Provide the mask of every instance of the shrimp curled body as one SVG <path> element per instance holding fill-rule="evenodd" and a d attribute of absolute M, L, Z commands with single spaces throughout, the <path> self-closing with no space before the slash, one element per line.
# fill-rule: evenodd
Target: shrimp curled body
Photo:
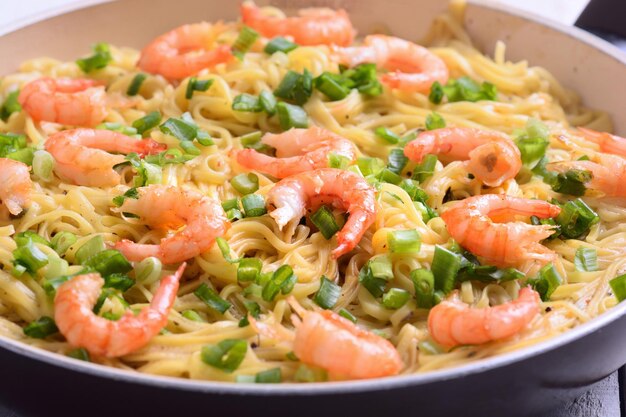
<path fill-rule="evenodd" d="M 460 300 L 457 292 L 430 310 L 428 318 L 428 328 L 431 335 L 436 342 L 447 347 L 470 344 L 475 345 L 506 338 L 514 335 L 521 331 L 540 312 L 540 295 L 529 287 L 521 288 L 517 299 L 497 306 L 484 308 L 471 308 Z"/>
<path fill-rule="evenodd" d="M 200 254 L 210 249 L 216 238 L 222 236 L 227 230 L 229 223 L 220 202 L 207 197 L 198 192 L 185 190 L 174 186 L 154 185 L 138 188 L 139 199 L 127 198 L 119 209 L 120 212 L 128 212 L 139 216 L 141 221 L 152 227 L 175 230 L 187 226 L 182 230 L 161 240 L 160 244 L 140 244 L 127 240 L 123 240 L 115 244 L 115 249 L 120 250 L 130 261 L 139 261 L 148 257 L 157 257 L 164 263 L 169 264 L 184 261 Z"/>
<path fill-rule="evenodd" d="M 375 198 L 375 190 L 364 178 L 352 172 L 338 169 L 327 168 L 304 172 L 281 180 L 271 189 L 267 196 L 267 203 L 271 216 L 275 219 L 280 228 L 292 220 L 302 218 L 306 213 L 306 208 L 314 205 L 325 197 L 330 197 L 333 203 L 347 210 L 350 215 L 344 226 L 337 234 L 338 245 L 331 253 L 336 258 L 352 250 L 358 243 L 366 231 L 375 221 L 377 208 Z"/>
<path fill-rule="evenodd" d="M 333 48 L 334 57 L 340 63 L 352 67 L 365 63 L 375 63 L 378 67 L 390 71 L 380 77 L 381 81 L 389 87 L 408 92 L 428 93 L 435 80 L 442 84 L 446 84 L 449 77 L 449 72 L 447 66 L 438 56 L 421 46 L 403 39 L 384 35 L 370 35 L 364 38 L 363 46 L 341 48 L 337 47 Z"/>
<path fill-rule="evenodd" d="M 267 15 L 252 2 L 246 2 L 241 5 L 242 22 L 260 32 L 264 37 L 271 38 L 279 36 L 290 36 L 297 44 L 304 45 L 337 45 L 346 46 L 351 44 L 356 33 L 345 10 L 334 10 L 323 8 L 311 8 L 299 10 L 299 17 L 280 17 Z"/>
<path fill-rule="evenodd" d="M 126 154 L 134 152 L 142 156 L 157 153 L 166 149 L 166 146 L 151 139 L 138 140 L 117 132 L 101 129 L 82 129 L 78 129 L 61 131 L 50 136 L 45 143 L 45 148 L 55 158 L 55 169 L 58 174 L 80 185 L 99 187 L 113 186 L 119 184 L 121 177 L 113 168 L 117 164 L 123 163 L 125 159 L 123 155 L 108 153 L 115 152 Z"/>
<path fill-rule="evenodd" d="M 474 254 L 486 258 L 489 263 L 499 266 L 516 266 L 520 263 L 527 260 L 534 260 L 544 263 L 552 261 L 556 258 L 556 254 L 538 242 L 553 234 L 553 227 L 546 225 L 532 225 L 519 221 L 504 223 L 495 223 L 490 217 L 510 218 L 515 215 L 536 216 L 540 218 L 549 218 L 557 216 L 560 211 L 560 207 L 541 200 L 533 200 L 513 197 L 505 195 L 486 194 L 470 197 L 456 203 L 449 209 L 443 212 L 441 216 L 444 221 L 451 236 L 462 246 Z"/>
<path fill-rule="evenodd" d="M 27 84 L 22 88 L 17 100 L 27 113 L 36 121 L 44 121 L 76 126 L 92 127 L 103 121 L 107 114 L 106 106 L 107 102 L 104 86 L 99 86 L 96 81 L 88 79 L 50 78 L 46 77 L 38 79 Z"/>
<path fill-rule="evenodd" d="M 397 350 L 390 342 L 371 332 L 361 329 L 348 320 L 329 310 L 318 311 L 314 312 L 305 310 L 296 303 L 295 299 L 290 298 L 291 307 L 303 318 L 301 322 L 296 322 L 296 328 L 293 346 L 293 352 L 302 362 L 323 368 L 333 374 L 345 376 L 355 379 L 375 378 L 394 375 L 398 374 L 404 365 Z"/>
<path fill-rule="evenodd" d="M 6 158 L 0 158 L 0 191 L 0 199 L 9 212 L 14 215 L 20 214 L 22 210 L 30 205 L 31 199 L 31 194 L 33 186 L 29 172 L 29 167 L 25 164 L 21 162 Z"/>
<path fill-rule="evenodd" d="M 179 286 L 179 282 L 186 265 L 182 264 L 178 269 L 175 274 L 167 276 L 162 279 L 149 307 L 145 307 L 137 316 L 130 309 L 117 321 L 108 320 L 93 313 L 93 307 L 100 294 L 104 281 L 99 274 L 94 273 L 76 276 L 59 287 L 55 299 L 55 321 L 60 331 L 71 345 L 84 348 L 94 355 L 109 357 L 117 357 L 125 355 L 143 347 L 167 324 L 169 311 L 174 303 Z"/>
<path fill-rule="evenodd" d="M 216 38 L 223 26 L 219 24 L 214 25 L 205 22 L 201 23 L 184 25 L 162 35 L 155 39 L 142 50 L 137 66 L 147 72 L 161 75 L 170 80 L 179 80 L 197 73 L 203 69 L 213 67 L 218 64 L 228 62 L 233 56 L 230 47 L 226 45 L 214 45 Z"/>
<path fill-rule="evenodd" d="M 283 178 L 306 171 L 328 167 L 330 153 L 345 157 L 352 161 L 356 159 L 356 147 L 351 141 L 324 129 L 317 127 L 312 127 L 307 129 L 292 129 L 280 134 L 265 134 L 261 141 L 265 144 L 272 146 L 276 149 L 277 158 L 269 156 L 252 149 L 245 149 L 237 152 L 237 160 L 242 166 L 269 174 L 277 178 Z"/>
<path fill-rule="evenodd" d="M 486 185 L 493 187 L 501 185 L 505 181 L 515 177 L 521 168 L 522 164 L 520 151 L 513 141 L 500 133 L 470 128 L 463 128 L 454 127 L 437 129 L 420 133 L 417 138 L 406 145 L 404 152 L 409 159 L 416 162 L 421 162 L 422 158 L 428 154 L 437 154 L 443 161 L 466 160 L 465 165 L 467 170 Z"/>

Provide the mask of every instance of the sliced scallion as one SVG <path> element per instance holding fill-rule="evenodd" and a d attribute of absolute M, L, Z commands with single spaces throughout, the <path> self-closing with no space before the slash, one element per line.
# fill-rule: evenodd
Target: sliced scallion
<path fill-rule="evenodd" d="M 391 253 L 405 254 L 408 253 L 419 253 L 421 246 L 421 238 L 417 230 L 395 230 L 388 233 L 387 239 Z"/>
<path fill-rule="evenodd" d="M 599 268 L 597 260 L 597 252 L 595 249 L 581 246 L 576 251 L 574 259 L 574 263 L 576 270 L 581 271 L 597 271 Z"/>
<path fill-rule="evenodd" d="M 162 117 L 160 112 L 156 111 L 152 111 L 143 117 L 133 121 L 132 126 L 136 129 L 138 134 L 142 135 L 146 132 L 158 126 L 161 121 Z"/>
<path fill-rule="evenodd" d="M 227 373 L 232 373 L 241 365 L 246 355 L 248 347 L 248 343 L 246 340 L 238 339 L 226 339 L 214 345 L 207 345 L 202 348 L 201 353 L 201 358 L 204 363 Z"/>
<path fill-rule="evenodd" d="M 454 287 L 457 274 L 462 265 L 462 260 L 460 255 L 449 250 L 436 244 L 431 268 L 435 281 L 435 289 L 443 291 L 446 294 L 450 292 Z"/>
<path fill-rule="evenodd" d="M 341 294 L 341 287 L 329 279 L 325 276 L 322 276 L 320 280 L 320 286 L 318 290 L 315 294 L 313 299 L 315 303 L 324 309 L 331 309 L 337 302 Z"/>
<path fill-rule="evenodd" d="M 409 292 L 403 289 L 397 288 L 392 288 L 382 296 L 382 304 L 384 308 L 391 309 L 399 309 L 407 303 L 411 296 Z"/>
<path fill-rule="evenodd" d="M 418 307 L 423 308 L 431 308 L 433 304 L 433 298 L 435 287 L 434 274 L 430 271 L 426 269 L 418 269 L 411 271 L 410 276 L 415 288 L 415 296 Z"/>
<path fill-rule="evenodd" d="M 194 296 L 195 295 L 209 307 L 213 309 L 222 314 L 223 314 L 231 307 L 231 303 L 227 301 L 220 297 L 218 293 L 214 290 L 210 288 L 203 282 L 194 292 Z"/>
<path fill-rule="evenodd" d="M 258 217 L 263 215 L 267 213 L 267 210 L 265 206 L 265 201 L 263 196 L 256 194 L 248 194 L 241 199 L 242 204 L 244 211 L 245 217 Z"/>
<path fill-rule="evenodd" d="M 283 102 L 279 102 L 276 106 L 276 110 L 278 115 L 281 128 L 285 131 L 294 128 L 308 128 L 308 116 L 302 107 L 301 107 Z"/>
<path fill-rule="evenodd" d="M 626 273 L 610 280 L 609 283 L 613 292 L 613 293 L 619 302 L 623 301 L 626 297 Z"/>
<path fill-rule="evenodd" d="M 244 258 L 239 261 L 237 272 L 237 278 L 238 282 L 252 282 L 256 281 L 262 269 L 262 263 L 261 259 L 255 258 Z"/>
<path fill-rule="evenodd" d="M 292 42 L 285 38 L 281 37 L 276 37 L 266 44 L 265 49 L 264 47 L 264 52 L 271 55 L 278 51 L 282 52 L 286 54 L 298 47 L 298 45 Z"/>
<path fill-rule="evenodd" d="M 127 89 L 126 95 L 130 96 L 134 96 L 138 94 L 141 87 L 141 86 L 147 77 L 147 74 L 141 73 L 137 73 L 133 78 Z"/>
<path fill-rule="evenodd" d="M 58 332 L 58 329 L 55 323 L 53 318 L 47 316 L 43 316 L 38 319 L 29 323 L 23 330 L 25 335 L 32 338 L 43 339 Z"/>
<path fill-rule="evenodd" d="M 311 221 L 318 229 L 327 240 L 331 239 L 340 229 L 336 221 L 332 212 L 329 208 L 325 206 L 321 206 L 317 211 L 310 216 Z"/>

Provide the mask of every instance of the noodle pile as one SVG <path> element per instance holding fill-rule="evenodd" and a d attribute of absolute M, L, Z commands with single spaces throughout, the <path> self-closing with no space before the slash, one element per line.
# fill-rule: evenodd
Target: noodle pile
<path fill-rule="evenodd" d="M 376 219 L 355 250 L 335 261 L 329 252 L 337 245 L 305 222 L 290 224 L 281 231 L 269 215 L 235 220 L 225 235 L 233 257 L 246 256 L 262 259 L 263 271 L 270 272 L 287 263 L 298 278 L 291 293 L 306 310 L 320 309 L 313 301 L 323 275 L 341 286 L 341 295 L 332 310 L 347 309 L 357 320 L 358 326 L 384 336 L 396 347 L 404 363 L 403 374 L 431 371 L 460 365 L 521 348 L 552 338 L 597 316 L 617 303 L 607 282 L 626 270 L 622 247 L 626 234 L 626 210 L 619 202 L 606 198 L 584 197 L 585 202 L 601 216 L 584 239 L 554 239 L 544 243 L 559 255 L 555 266 L 564 279 L 548 301 L 542 302 L 542 311 L 524 331 L 508 339 L 477 346 L 462 346 L 446 352 L 433 344 L 426 326 L 428 310 L 418 308 L 413 298 L 398 309 L 387 309 L 359 283 L 359 272 L 370 258 L 387 252 L 387 232 L 396 229 L 418 230 L 422 243 L 419 253 L 392 255 L 394 279 L 387 285 L 415 293 L 409 272 L 417 268 L 430 268 L 435 246 L 451 244 L 444 222 L 438 216 L 426 221 L 405 190 L 396 185 L 382 182 L 378 194 L 380 206 Z M 320 126 L 355 142 L 363 156 L 387 159 L 389 149 L 373 131 L 384 126 L 401 137 L 425 126 L 426 118 L 435 110 L 449 126 L 484 128 L 510 134 L 524 128 L 531 117 L 541 120 L 549 127 L 551 143 L 546 155 L 550 161 L 562 161 L 597 152 L 599 146 L 580 137 L 571 127 L 582 126 L 609 132 L 612 124 L 606 114 L 583 107 L 576 94 L 562 87 L 545 69 L 505 60 L 505 44 L 498 42 L 493 59 L 474 48 L 459 21 L 449 13 L 436 19 L 426 45 L 447 64 L 452 80 L 464 75 L 478 82 L 489 81 L 498 89 L 497 101 L 449 102 L 435 106 L 425 95 L 384 88 L 379 96 L 367 97 L 354 90 L 343 100 L 331 101 L 316 90 L 304 106 L 312 125 Z M 325 71 L 339 73 L 327 46 L 301 46 L 287 54 L 280 52 L 268 55 L 258 43 L 242 58 L 198 73 L 197 80 L 213 80 L 207 91 L 196 91 L 190 100 L 185 97 L 188 79 L 175 86 L 160 76 L 148 75 L 137 96 L 128 99 L 125 94 L 137 72 L 138 50 L 111 47 L 112 63 L 87 75 L 106 84 L 108 97 L 119 100 L 108 113 L 105 121 L 128 126 L 152 111 L 162 112 L 162 119 L 179 118 L 188 111 L 199 128 L 209 133 L 216 145 L 199 147 L 201 154 L 185 163 L 163 165 L 161 183 L 196 190 L 221 202 L 240 196 L 228 180 L 245 171 L 231 156 L 233 150 L 242 149 L 240 137 L 255 132 L 281 132 L 277 119 L 264 112 L 244 112 L 232 110 L 233 99 L 243 92 L 256 96 L 265 91 L 274 91 L 289 69 L 298 72 L 308 69 L 315 77 Z M 118 359 L 91 357 L 93 362 L 137 372 L 203 380 L 235 381 L 240 376 L 280 368 L 283 381 L 299 380 L 300 361 L 294 360 L 289 344 L 257 336 L 251 326 L 240 327 L 238 322 L 248 314 L 243 301 L 254 300 L 260 305 L 260 321 L 290 326 L 291 310 L 283 294 L 270 303 L 249 290 L 250 284 L 237 282 L 237 265 L 227 262 L 215 244 L 210 250 L 190 260 L 166 328 L 145 347 Z M 25 336 L 23 326 L 43 316 L 54 317 L 54 303 L 42 284 L 55 273 L 45 268 L 37 274 L 13 276 L 14 233 L 31 230 L 48 240 L 63 230 L 79 237 L 64 255 L 71 265 L 57 275 L 69 275 L 81 271 L 81 265 L 72 265 L 77 250 L 96 235 L 110 243 L 127 238 L 140 243 L 159 243 L 164 233 L 114 211 L 113 199 L 133 186 L 133 168 L 122 167 L 123 183 L 110 189 L 72 185 L 54 177 L 49 183 L 35 178 L 32 206 L 22 215 L 0 221 L 0 335 L 64 355 L 75 350 L 59 334 L 42 339 Z M 564 196 L 553 191 L 538 175 L 506 182 L 499 188 L 485 189 L 480 181 L 470 178 L 461 162 L 437 163 L 434 174 L 420 185 L 429 194 L 428 204 L 439 213 L 449 201 L 483 193 L 505 193 L 516 197 L 563 200 Z M 12 90 L 43 76 L 80 78 L 86 76 L 74 62 L 61 62 L 47 57 L 24 62 L 18 72 L 1 78 L 0 93 L 5 98 Z M 517 281 L 498 283 L 467 281 L 459 285 L 462 300 L 479 308 L 515 300 L 521 284 Z M 228 373 L 201 361 L 201 348 L 227 339 L 246 339 L 251 345 L 236 372 Z M 106 299 L 100 313 L 122 314 L 126 308 L 139 309 L 148 304 L 158 285 L 158 280 L 138 281 L 127 291 Z M 47 136 L 63 128 L 59 125 L 35 122 L 24 112 L 18 112 L 0 124 L 0 131 L 25 134 L 34 146 L 42 148 Z M 206 305 L 193 292 L 203 283 L 233 305 L 223 315 Z M 577 270 L 573 261 L 579 246 L 597 250 L 599 269 L 591 272 Z M 229 23 L 214 26 L 218 43 L 233 45 L 242 25 Z M 174 149 L 180 141 L 154 128 L 149 137 Z M 260 187 L 256 194 L 266 195 L 276 180 L 256 171 Z M 48 257 L 56 256 L 51 248 L 40 245 Z M 530 265 L 524 272 L 531 278 L 535 273 Z M 175 268 L 170 264 L 162 275 L 170 274 Z"/>

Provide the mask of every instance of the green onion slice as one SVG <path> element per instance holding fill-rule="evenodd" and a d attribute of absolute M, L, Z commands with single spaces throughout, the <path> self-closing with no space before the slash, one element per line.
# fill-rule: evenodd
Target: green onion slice
<path fill-rule="evenodd" d="M 341 294 L 341 287 L 330 280 L 326 276 L 322 276 L 320 282 L 320 286 L 313 299 L 315 303 L 324 309 L 331 309 L 337 302 Z"/>
<path fill-rule="evenodd" d="M 248 344 L 246 340 L 238 339 L 226 339 L 215 345 L 208 345 L 203 347 L 201 351 L 201 358 L 204 363 L 227 373 L 232 373 L 241 365 L 246 355 L 248 347 Z"/>

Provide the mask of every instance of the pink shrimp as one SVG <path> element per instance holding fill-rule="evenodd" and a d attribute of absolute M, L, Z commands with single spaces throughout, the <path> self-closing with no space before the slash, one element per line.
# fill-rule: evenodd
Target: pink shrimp
<path fill-rule="evenodd" d="M 127 240 L 123 240 L 115 244 L 115 249 L 120 250 L 130 261 L 139 261 L 148 257 L 157 257 L 164 263 L 169 264 L 184 261 L 200 254 L 210 249 L 216 238 L 223 235 L 230 224 L 220 203 L 198 192 L 185 190 L 174 186 L 154 185 L 138 188 L 139 199 L 127 198 L 118 211 L 132 213 L 139 216 L 141 221 L 152 227 L 175 230 L 187 226 L 182 230 L 161 240 L 160 244 L 140 244 Z"/>
<path fill-rule="evenodd" d="M 240 7 L 243 23 L 258 31 L 264 36 L 268 38 L 279 36 L 289 36 L 299 45 L 318 45 L 322 44 L 347 46 L 351 44 L 356 33 L 345 10 L 333 10 L 325 8 L 311 8 L 299 10 L 299 16 L 284 18 L 267 15 L 252 2 L 245 2 Z"/>
<path fill-rule="evenodd" d="M 608 154 L 601 154 L 599 153 L 593 156 L 594 161 L 578 160 L 552 163 L 548 164 L 547 169 L 559 172 L 565 172 L 572 169 L 587 171 L 591 172 L 592 178 L 586 185 L 593 190 L 598 191 L 609 197 L 619 197 L 626 198 L 626 187 L 624 187 L 626 180 L 626 159 L 621 157 Z"/>
<path fill-rule="evenodd" d="M 237 152 L 237 160 L 242 166 L 269 174 L 277 178 L 284 178 L 288 176 L 311 170 L 328 167 L 328 158 L 331 153 L 345 157 L 352 161 L 356 159 L 356 146 L 350 141 L 338 135 L 319 127 L 312 127 L 307 129 L 292 129 L 280 134 L 265 134 L 261 140 L 265 144 L 275 147 L 277 158 L 263 154 L 252 149 L 245 149 Z"/>
<path fill-rule="evenodd" d="M 344 226 L 337 234 L 338 245 L 331 253 L 336 258 L 354 249 L 366 231 L 375 221 L 377 209 L 375 198 L 375 189 L 362 177 L 350 171 L 328 168 L 309 171 L 294 175 L 281 180 L 271 189 L 267 196 L 267 204 L 270 209 L 270 216 L 274 218 L 281 229 L 289 221 L 303 217 L 306 213 L 306 209 L 325 197 L 330 197 L 335 204 L 346 209 L 350 215 Z"/>
<path fill-rule="evenodd" d="M 626 158 L 626 138 L 618 136 L 605 132 L 599 132 L 591 129 L 579 127 L 578 130 L 582 133 L 584 137 L 600 145 L 600 151 L 621 156 Z"/>
<path fill-rule="evenodd" d="M 27 84 L 22 89 L 17 99 L 25 111 L 36 121 L 42 121 L 53 122 L 67 125 L 93 127 L 103 121 L 107 114 L 107 102 L 105 90 L 97 81 L 86 79 L 77 79 L 61 78 L 55 79 L 46 77 L 38 79 Z"/>
<path fill-rule="evenodd" d="M 390 342 L 371 332 L 364 330 L 330 310 L 314 311 L 307 311 L 300 306 L 294 297 L 290 296 L 288 301 L 292 308 L 302 319 L 292 316 L 296 332 L 292 332 L 280 325 L 270 325 L 260 322 L 249 316 L 248 318 L 253 329 L 258 333 L 269 338 L 288 341 L 293 344 L 293 351 L 300 361 L 306 364 L 319 367 L 329 372 L 332 377 L 358 379 L 376 378 L 395 375 L 399 373 L 403 367 L 403 363 L 397 350 Z"/>
<path fill-rule="evenodd" d="M 225 29 L 222 24 L 211 25 L 205 22 L 200 23 L 183 25 L 156 38 L 142 50 L 137 66 L 147 72 L 161 75 L 170 80 L 179 80 L 195 74 L 204 69 L 213 67 L 218 64 L 230 61 L 233 57 L 230 46 L 226 45 L 215 45 L 216 37 Z"/>
<path fill-rule="evenodd" d="M 518 298 L 510 302 L 493 307 L 481 308 L 471 308 L 459 299 L 458 292 L 454 292 L 451 297 L 432 308 L 429 313 L 428 320 L 428 328 L 431 335 L 436 342 L 447 347 L 470 344 L 475 345 L 506 338 L 517 334 L 527 326 L 540 311 L 540 298 L 538 293 L 529 287 L 525 287 L 520 290 Z"/>
<path fill-rule="evenodd" d="M 426 154 L 436 154 L 444 161 L 465 160 L 466 169 L 478 179 L 487 185 L 493 187 L 501 185 L 505 181 L 515 177 L 521 168 L 522 164 L 520 151 L 513 141 L 498 132 L 467 128 L 453 127 L 421 132 L 416 139 L 407 144 L 404 150 L 405 155 L 413 161 L 420 162 Z"/>
<path fill-rule="evenodd" d="M 545 225 L 538 226 L 525 223 L 520 221 L 504 223 L 496 223 L 489 217 L 510 218 L 515 215 L 536 216 L 540 218 L 549 218 L 557 216 L 560 211 L 560 207 L 541 200 L 534 200 L 518 198 L 505 195 L 486 194 L 470 197 L 456 203 L 441 214 L 451 236 L 462 246 L 474 254 L 486 258 L 489 263 L 499 266 L 515 266 L 523 261 L 532 259 L 542 263 L 553 261 L 556 257 L 555 253 L 539 243 L 553 233 L 553 227 Z"/>
<path fill-rule="evenodd" d="M 187 264 L 183 263 L 177 270 L 175 274 L 167 276 L 162 279 L 149 307 L 142 309 L 140 313 L 136 315 L 129 309 L 118 321 L 112 321 L 96 315 L 92 311 L 104 282 L 98 273 L 93 273 L 75 276 L 69 281 L 62 284 L 57 290 L 55 301 L 55 321 L 60 331 L 71 345 L 87 349 L 91 354 L 108 357 L 117 357 L 125 355 L 143 347 L 167 325 L 169 312 L 174 303 L 179 286 L 179 281 Z"/>
<path fill-rule="evenodd" d="M 17 215 L 21 213 L 23 209 L 29 206 L 31 201 L 31 194 L 33 186 L 29 172 L 29 167 L 25 164 L 21 162 L 6 158 L 0 158 L 0 185 L 0 199 L 11 215 Z"/>
<path fill-rule="evenodd" d="M 112 168 L 116 165 L 125 161 L 124 155 L 110 154 L 109 152 L 129 153 L 134 152 L 142 156 L 154 154 L 167 149 L 166 145 L 161 144 L 151 139 L 140 140 L 129 137 L 118 132 L 100 129 L 78 129 L 62 131 L 52 135 L 45 141 L 45 148 L 55 159 L 55 171 L 62 177 L 66 178 L 75 183 L 81 185 L 100 187 L 113 186 L 120 183 L 120 175 Z"/>
<path fill-rule="evenodd" d="M 380 68 L 391 71 L 380 76 L 382 82 L 392 88 L 408 92 L 414 92 L 425 93 L 429 92 L 431 85 L 436 81 L 442 84 L 446 84 L 449 76 L 449 72 L 447 66 L 439 57 L 420 45 L 395 37 L 383 35 L 370 35 L 364 38 L 363 46 L 341 48 L 337 47 L 333 48 L 333 55 L 339 63 L 352 67 L 364 63 L 374 63 Z"/>

